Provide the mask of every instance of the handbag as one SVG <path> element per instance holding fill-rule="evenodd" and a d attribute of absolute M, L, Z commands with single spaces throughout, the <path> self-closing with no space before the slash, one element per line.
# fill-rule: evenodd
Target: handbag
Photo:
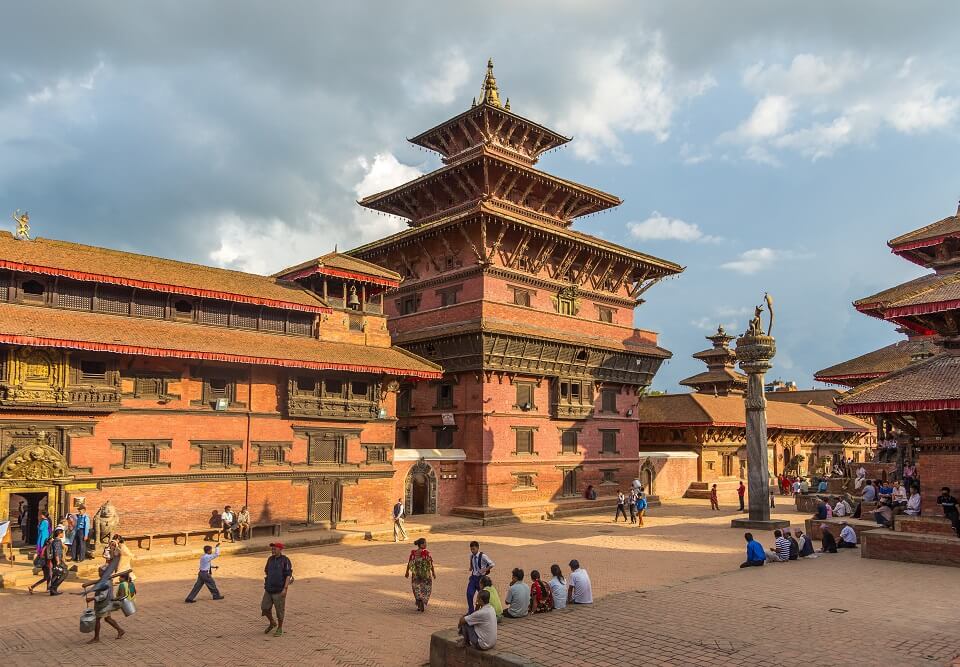
<path fill-rule="evenodd" d="M 133 600 L 129 598 L 125 598 L 121 600 L 120 605 L 121 610 L 125 616 L 130 616 L 136 613 L 136 608 L 135 604 Z"/>

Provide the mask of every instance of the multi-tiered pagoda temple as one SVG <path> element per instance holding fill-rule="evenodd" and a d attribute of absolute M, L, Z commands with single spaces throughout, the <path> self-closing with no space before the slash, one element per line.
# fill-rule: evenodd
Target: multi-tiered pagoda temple
<path fill-rule="evenodd" d="M 865 542 L 865 556 L 960 564 L 960 545 L 938 547 L 936 535 L 951 536 L 952 532 L 935 501 L 942 486 L 960 489 L 960 213 L 956 214 L 888 242 L 893 253 L 933 271 L 923 276 L 853 303 L 860 312 L 892 322 L 924 338 L 927 346 L 902 367 L 858 385 L 837 402 L 839 413 L 879 417 L 897 428 L 919 453 L 919 476 L 922 482 L 923 510 L 921 520 L 897 521 L 895 532 L 873 532 Z M 916 543 L 916 533 L 922 534 L 929 544 Z"/>
<path fill-rule="evenodd" d="M 658 346 L 655 332 L 633 328 L 634 312 L 646 291 L 663 278 L 682 272 L 682 266 L 571 229 L 574 219 L 618 206 L 620 198 L 541 171 L 534 166 L 542 154 L 571 140 L 515 113 L 501 97 L 490 62 L 480 95 L 470 109 L 409 140 L 441 155 L 443 166 L 425 176 L 358 202 L 363 206 L 408 219 L 408 230 L 353 250 L 349 254 L 400 272 L 403 281 L 385 302 L 391 332 L 399 345 L 442 365 L 444 379 L 402 388 L 396 461 L 410 460 L 407 488 L 408 508 L 414 512 L 450 511 L 455 507 L 506 507 L 580 497 L 588 484 L 609 497 L 637 476 L 636 400 L 670 353 Z"/>

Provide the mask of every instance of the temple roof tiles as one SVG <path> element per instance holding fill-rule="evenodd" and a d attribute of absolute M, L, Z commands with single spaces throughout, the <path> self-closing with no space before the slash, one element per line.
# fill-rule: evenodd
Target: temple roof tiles
<path fill-rule="evenodd" d="M 853 306 L 863 313 L 884 319 L 926 312 L 935 312 L 960 306 L 957 302 L 960 298 L 960 273 L 942 275 L 933 273 L 923 276 L 864 298 L 855 301 Z"/>
<path fill-rule="evenodd" d="M 914 359 L 936 353 L 940 348 L 928 337 L 900 341 L 818 371 L 814 375 L 816 381 L 847 385 L 851 384 L 850 380 L 865 380 L 875 378 L 908 366 Z"/>
<path fill-rule="evenodd" d="M 298 284 L 271 277 L 64 241 L 41 238 L 28 241 L 15 239 L 9 232 L 1 231 L 0 236 L 0 268 L 139 288 L 162 292 L 236 301 L 252 304 L 314 312 L 330 312 L 321 298 Z"/>
<path fill-rule="evenodd" d="M 160 320 L 134 318 L 116 315 L 0 303 L 0 343 L 38 347 L 51 347 L 154 357 L 162 357 L 321 370 L 336 370 L 367 373 L 384 373 L 423 378 L 438 378 L 443 375 L 439 366 L 396 347 L 377 347 L 303 337 Z"/>
<path fill-rule="evenodd" d="M 960 410 L 960 350 L 944 350 L 931 358 L 910 365 L 865 383 L 853 389 L 838 401 L 838 411 L 843 414 L 903 413 L 946 410 Z"/>
<path fill-rule="evenodd" d="M 327 254 L 284 269 L 274 274 L 273 278 L 292 280 L 311 274 L 321 274 L 374 283 L 395 288 L 399 284 L 401 277 L 398 273 L 375 264 L 342 253 L 332 252 Z"/>
<path fill-rule="evenodd" d="M 900 252 L 909 249 L 934 245 L 951 236 L 960 238 L 960 207 L 957 214 L 947 217 L 916 230 L 907 233 L 890 240 L 888 244 L 894 252 Z"/>

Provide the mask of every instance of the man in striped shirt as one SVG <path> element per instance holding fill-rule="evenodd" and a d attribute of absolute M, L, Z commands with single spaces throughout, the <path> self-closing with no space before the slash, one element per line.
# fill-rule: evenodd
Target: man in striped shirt
<path fill-rule="evenodd" d="M 767 560 L 773 562 L 785 562 L 789 561 L 790 549 L 790 541 L 784 537 L 782 532 L 779 529 L 774 531 L 775 540 L 775 544 L 774 548 L 767 551 Z"/>

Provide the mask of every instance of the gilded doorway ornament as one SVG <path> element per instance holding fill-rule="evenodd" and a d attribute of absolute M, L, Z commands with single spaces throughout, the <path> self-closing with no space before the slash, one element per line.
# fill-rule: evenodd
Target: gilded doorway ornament
<path fill-rule="evenodd" d="M 32 481 L 58 479 L 68 477 L 68 466 L 63 456 L 55 449 L 46 445 L 38 444 L 26 446 L 16 450 L 0 463 L 0 479 L 22 479 Z"/>

